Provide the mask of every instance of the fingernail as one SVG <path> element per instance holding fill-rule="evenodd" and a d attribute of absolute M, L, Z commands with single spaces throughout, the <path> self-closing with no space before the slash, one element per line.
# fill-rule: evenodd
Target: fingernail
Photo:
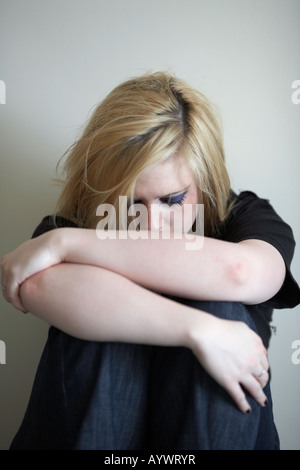
<path fill-rule="evenodd" d="M 245 413 L 248 414 L 252 411 L 251 410 L 250 408 L 246 410 Z"/>
<path fill-rule="evenodd" d="M 268 403 L 268 399 L 266 399 L 263 405 L 265 407 Z"/>

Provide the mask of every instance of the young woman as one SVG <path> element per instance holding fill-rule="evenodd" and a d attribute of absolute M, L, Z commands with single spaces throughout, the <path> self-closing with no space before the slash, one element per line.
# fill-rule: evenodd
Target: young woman
<path fill-rule="evenodd" d="M 37 372 L 30 401 L 21 427 L 12 445 L 12 449 L 277 449 L 278 439 L 273 419 L 267 356 L 272 308 L 294 307 L 300 300 L 299 288 L 290 271 L 294 248 L 292 231 L 273 210 L 269 203 L 248 191 L 236 196 L 231 190 L 225 165 L 221 131 L 213 107 L 204 96 L 178 79 L 165 73 L 156 73 L 127 81 L 114 89 L 95 110 L 81 137 L 71 148 L 65 164 L 65 182 L 55 215 L 46 217 L 35 231 L 33 238 L 2 259 L 2 286 L 4 297 L 18 309 L 28 311 L 50 323 L 49 337 Z M 204 207 L 203 227 L 197 222 L 201 203 Z M 136 230 L 129 230 L 134 218 Z"/>

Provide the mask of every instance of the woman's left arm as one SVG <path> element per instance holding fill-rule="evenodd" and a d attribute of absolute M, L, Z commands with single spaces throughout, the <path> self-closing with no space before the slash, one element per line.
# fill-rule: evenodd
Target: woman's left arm
<path fill-rule="evenodd" d="M 255 304 L 268 300 L 278 292 L 283 283 L 285 275 L 285 265 L 282 257 L 278 250 L 268 243 L 260 240 L 248 240 L 238 243 L 233 243 L 206 237 L 201 239 L 196 235 L 189 235 L 189 243 L 200 248 L 189 250 L 185 237 L 162 239 L 143 238 L 133 239 L 129 238 L 128 233 L 123 232 L 119 238 L 99 240 L 93 230 L 63 229 L 67 231 L 60 242 L 65 261 L 70 262 L 96 265 L 118 273 L 140 285 L 154 291 L 174 296 L 198 300 L 237 301 L 247 304 Z"/>
<path fill-rule="evenodd" d="M 98 266 L 117 273 L 144 287 L 160 293 L 198 300 L 235 301 L 251 304 L 261 303 L 274 296 L 282 285 L 285 275 L 285 265 L 282 257 L 275 247 L 266 242 L 259 240 L 248 240 L 238 243 L 233 243 L 210 238 L 199 239 L 197 235 L 189 235 L 189 243 L 193 243 L 198 249 L 188 250 L 186 237 L 163 239 L 143 238 L 133 239 L 129 237 L 129 232 L 116 232 L 119 237 L 110 239 L 107 232 L 104 241 L 98 238 L 95 229 L 62 228 L 47 233 L 27 242 L 2 259 L 2 285 L 6 286 L 5 296 L 18 308 L 23 309 L 18 294 L 21 283 L 30 276 L 50 266 L 64 262 Z"/>

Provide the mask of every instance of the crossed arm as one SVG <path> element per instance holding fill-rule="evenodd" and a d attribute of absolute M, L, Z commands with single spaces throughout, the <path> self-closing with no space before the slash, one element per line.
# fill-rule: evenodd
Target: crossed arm
<path fill-rule="evenodd" d="M 4 258 L 2 262 L 2 284 L 8 287 L 4 296 L 18 308 L 25 309 L 72 335 L 87 339 L 102 341 L 120 341 L 169 346 L 185 346 L 191 348 L 201 364 L 216 381 L 226 388 L 242 411 L 247 411 L 249 407 L 241 385 L 248 389 L 260 404 L 264 404 L 265 396 L 262 389 L 267 379 L 267 373 L 260 381 L 255 377 L 263 369 L 268 369 L 266 351 L 257 335 L 243 323 L 220 320 L 207 313 L 177 303 L 158 295 L 153 291 L 201 300 L 224 300 L 257 303 L 273 296 L 279 289 L 284 279 L 285 269 L 281 255 L 272 246 L 257 240 L 251 240 L 238 244 L 234 244 L 206 238 L 202 249 L 197 251 L 185 250 L 185 240 L 130 240 L 98 240 L 93 230 L 64 228 L 50 232 L 26 243 Z"/>
<path fill-rule="evenodd" d="M 283 282 L 285 274 L 285 265 L 279 252 L 272 245 L 260 240 L 247 240 L 237 244 L 205 237 L 203 243 L 199 243 L 200 249 L 194 250 L 186 250 L 186 240 L 173 238 L 169 239 L 137 239 L 125 238 L 98 240 L 95 230 L 68 228 L 63 228 L 44 235 L 40 238 L 46 238 L 41 243 L 46 244 L 47 240 L 51 240 L 49 257 L 53 258 L 52 264 L 64 262 L 97 266 L 119 274 L 146 288 L 157 292 L 199 300 L 232 301 L 238 301 L 247 304 L 256 304 L 267 300 L 277 293 Z M 193 235 L 194 240 L 200 237 Z"/>

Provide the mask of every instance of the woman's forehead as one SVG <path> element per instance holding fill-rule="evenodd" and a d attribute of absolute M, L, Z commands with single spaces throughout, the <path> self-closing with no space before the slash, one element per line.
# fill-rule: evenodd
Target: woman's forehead
<path fill-rule="evenodd" d="M 137 199 L 155 199 L 182 192 L 195 183 L 191 170 L 185 160 L 181 158 L 172 158 L 164 162 L 146 169 L 138 178 L 135 186 L 134 197 Z"/>

